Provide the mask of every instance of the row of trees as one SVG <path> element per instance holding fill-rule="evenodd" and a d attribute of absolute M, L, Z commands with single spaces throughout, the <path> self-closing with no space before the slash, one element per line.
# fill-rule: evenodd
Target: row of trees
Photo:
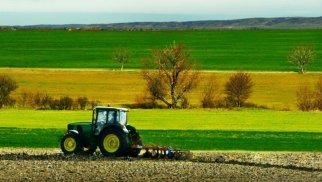
<path fill-rule="evenodd" d="M 101 102 L 95 100 L 89 101 L 87 97 L 79 97 L 75 100 L 68 96 L 63 96 L 58 99 L 50 96 L 46 93 L 42 93 L 38 92 L 37 93 L 27 92 L 22 92 L 20 96 L 16 100 L 9 95 L 19 87 L 16 81 L 10 77 L 6 75 L 0 75 L 0 109 L 4 106 L 10 106 L 12 107 L 16 105 L 23 108 L 45 109 L 60 110 L 79 110 L 77 109 L 85 110 L 89 107 L 93 108 Z"/>
<path fill-rule="evenodd" d="M 22 108 L 46 109 L 57 110 L 85 110 L 89 108 L 91 109 L 98 105 L 100 103 L 99 101 L 91 100 L 91 101 L 86 97 L 79 97 L 75 99 L 72 98 L 68 96 L 63 96 L 59 98 L 54 98 L 50 96 L 46 93 L 42 93 L 38 92 L 34 93 L 30 92 L 22 92 L 20 96 L 17 100 L 17 105 Z"/>

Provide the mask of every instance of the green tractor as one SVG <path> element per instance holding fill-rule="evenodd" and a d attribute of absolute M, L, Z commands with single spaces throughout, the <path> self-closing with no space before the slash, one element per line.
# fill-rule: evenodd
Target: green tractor
<path fill-rule="evenodd" d="M 128 110 L 123 108 L 106 107 L 102 106 L 99 106 L 93 109 L 92 122 L 82 122 L 70 123 L 67 128 L 67 132 L 62 138 L 60 143 L 62 151 L 65 155 L 74 154 L 93 154 L 98 146 L 103 156 L 130 156 L 137 157 L 140 152 L 141 148 L 131 148 L 135 145 L 142 146 L 142 142 L 139 134 L 134 127 L 127 124 L 127 116 Z"/>

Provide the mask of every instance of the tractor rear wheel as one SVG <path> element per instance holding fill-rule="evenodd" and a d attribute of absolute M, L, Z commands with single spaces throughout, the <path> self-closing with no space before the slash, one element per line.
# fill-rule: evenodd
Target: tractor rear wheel
<path fill-rule="evenodd" d="M 101 134 L 99 138 L 99 146 L 101 153 L 105 156 L 113 156 L 117 157 L 118 156 L 122 156 L 125 154 L 127 145 L 126 139 L 123 132 L 120 131 L 115 129 L 105 129 Z"/>
<path fill-rule="evenodd" d="M 75 133 L 66 133 L 61 140 L 60 144 L 61 148 L 61 149 L 65 155 L 69 155 L 75 153 L 73 154 L 77 154 L 81 152 L 81 144 L 79 136 Z"/>

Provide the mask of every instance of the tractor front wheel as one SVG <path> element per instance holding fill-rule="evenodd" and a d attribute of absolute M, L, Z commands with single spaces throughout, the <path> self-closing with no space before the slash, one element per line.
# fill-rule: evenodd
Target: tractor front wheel
<path fill-rule="evenodd" d="M 61 149 L 65 155 L 69 155 L 75 153 L 73 154 L 77 154 L 81 152 L 81 144 L 79 136 L 75 133 L 66 133 L 61 140 L 60 145 L 61 145 Z"/>
<path fill-rule="evenodd" d="M 126 144 L 126 140 L 124 135 L 122 132 L 115 129 L 108 129 L 104 131 L 103 131 L 99 139 L 99 146 L 101 153 L 105 156 L 116 156 L 114 157 L 122 156 L 125 154 L 127 145 Z"/>

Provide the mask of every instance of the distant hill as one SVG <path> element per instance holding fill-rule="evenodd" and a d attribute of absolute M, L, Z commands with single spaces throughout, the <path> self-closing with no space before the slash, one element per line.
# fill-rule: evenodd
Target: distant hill
<path fill-rule="evenodd" d="M 55 25 L 38 25 L 22 26 L 18 26 L 0 27 L 3 29 L 67 29 L 71 30 L 75 29 L 88 30 L 192 30 L 204 30 L 227 29 L 322 29 L 322 17 L 283 17 L 281 18 L 250 18 L 246 19 L 226 20 L 220 20 L 198 21 L 176 22 L 138 22 L 124 23 L 102 24 L 77 24 Z"/>

